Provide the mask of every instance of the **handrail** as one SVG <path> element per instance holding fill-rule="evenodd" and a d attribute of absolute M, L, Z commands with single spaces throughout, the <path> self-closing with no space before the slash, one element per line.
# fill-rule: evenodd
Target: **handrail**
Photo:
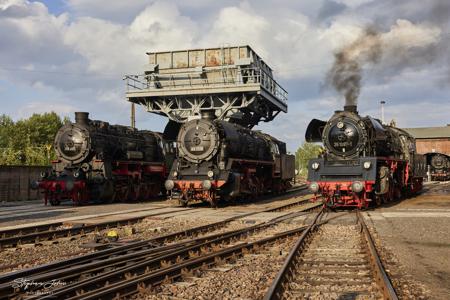
<path fill-rule="evenodd" d="M 189 87 L 194 88 L 199 86 L 206 87 L 211 87 L 223 85 L 228 86 L 244 86 L 248 84 L 259 84 L 266 90 L 277 98 L 284 102 L 287 102 L 287 91 L 283 88 L 266 72 L 260 68 L 237 68 L 233 69 L 229 68 L 220 73 L 216 70 L 205 70 L 197 79 L 191 76 L 192 72 L 169 74 L 163 74 L 153 73 L 149 75 L 144 74 L 134 75 L 125 75 L 124 78 L 127 88 L 127 92 L 138 90 L 176 89 Z M 216 77 L 212 79 L 208 77 L 208 73 L 213 73 Z M 233 74 L 226 73 L 231 71 Z"/>

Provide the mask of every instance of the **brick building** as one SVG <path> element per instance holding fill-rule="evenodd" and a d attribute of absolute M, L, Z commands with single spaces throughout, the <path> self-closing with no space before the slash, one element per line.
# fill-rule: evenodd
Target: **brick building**
<path fill-rule="evenodd" d="M 417 152 L 423 154 L 433 152 L 437 152 L 446 154 L 450 156 L 450 123 L 446 126 L 442 127 L 434 127 L 412 128 L 403 128 L 408 132 L 415 137 L 416 141 Z"/>

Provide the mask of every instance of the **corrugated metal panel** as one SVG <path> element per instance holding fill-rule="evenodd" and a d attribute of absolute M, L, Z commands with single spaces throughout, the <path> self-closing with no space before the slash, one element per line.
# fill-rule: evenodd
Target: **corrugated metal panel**
<path fill-rule="evenodd" d="M 188 52 L 189 54 L 189 66 L 194 67 L 194 68 L 197 67 L 204 66 L 205 64 L 205 60 L 204 51 L 200 50 L 193 50 Z"/>
<path fill-rule="evenodd" d="M 30 183 L 35 180 L 39 179 L 40 173 L 45 170 L 49 170 L 49 167 L 33 166 L 0 166 L 0 201 L 15 201 L 30 200 L 39 199 L 41 196 L 39 192 L 31 189 Z"/>
<path fill-rule="evenodd" d="M 443 127 L 434 127 L 412 128 L 404 128 L 404 130 L 411 134 L 413 136 L 417 139 L 438 138 L 449 138 L 450 136 L 450 126 L 447 126 Z"/>
<path fill-rule="evenodd" d="M 214 67 L 224 65 L 234 65 L 239 58 L 250 58 L 255 63 L 261 66 L 266 71 L 271 70 L 254 51 L 247 45 L 245 46 L 237 46 L 197 49 L 192 49 L 172 51 L 156 52 L 151 52 L 147 53 L 149 57 L 149 64 L 158 64 L 160 69 L 194 68 L 199 66 L 208 67 Z"/>

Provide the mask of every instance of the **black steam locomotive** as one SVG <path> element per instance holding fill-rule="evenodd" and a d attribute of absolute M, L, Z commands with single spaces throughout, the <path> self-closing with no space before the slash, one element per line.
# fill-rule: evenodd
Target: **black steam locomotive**
<path fill-rule="evenodd" d="M 373 203 L 378 205 L 421 190 L 426 168 L 424 156 L 416 154 L 415 139 L 406 132 L 396 127 L 384 125 L 380 121 L 369 116 L 363 117 L 358 114 L 355 106 L 345 106 L 343 111 L 337 111 L 327 122 L 314 119 L 308 126 L 305 137 L 307 142 L 320 142 L 324 144 L 325 151 L 321 157 L 310 160 L 308 168 L 308 178 L 310 189 L 317 196 L 323 196 L 328 206 L 335 207 L 351 207 L 364 208 Z"/>
<path fill-rule="evenodd" d="M 428 167 L 429 165 L 429 170 L 431 178 L 431 180 L 443 181 L 448 180 L 450 179 L 450 156 L 446 155 L 442 153 L 428 153 L 426 154 L 425 154 Z"/>
<path fill-rule="evenodd" d="M 49 202 L 53 205 L 58 205 L 62 199 L 70 199 L 77 204 L 91 200 L 104 202 L 126 200 L 134 201 L 158 195 L 161 191 L 168 171 L 167 163 L 174 150 L 164 141 L 159 133 L 148 131 L 142 131 L 129 127 L 117 125 L 111 125 L 107 122 L 90 120 L 86 112 L 76 112 L 75 117 L 76 122 L 66 124 L 57 132 L 54 145 L 58 160 L 52 162 L 52 170 L 41 174 L 41 180 L 35 183 L 35 187 L 43 190 L 45 197 L 45 203 Z"/>
<path fill-rule="evenodd" d="M 185 205 L 192 200 L 200 200 L 216 206 L 219 200 L 228 201 L 244 195 L 252 197 L 268 192 L 281 192 L 290 187 L 290 182 L 294 175 L 294 156 L 286 154 L 286 144 L 262 132 L 250 130 L 239 125 L 221 120 L 214 120 L 211 112 L 198 119 L 189 121 L 181 126 L 177 139 L 178 158 L 174 162 L 165 185 L 166 189 L 172 191 L 172 197 L 178 197 L 180 204 Z"/>

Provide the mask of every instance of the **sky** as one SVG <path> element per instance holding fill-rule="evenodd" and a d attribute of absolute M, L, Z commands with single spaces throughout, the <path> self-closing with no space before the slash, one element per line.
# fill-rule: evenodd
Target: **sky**
<path fill-rule="evenodd" d="M 277 0 L 218 1 L 214 0 L 132 0 L 122 1 L 100 0 L 56 0 L 52 1 L 0 0 L 0 114 L 8 114 L 16 120 L 28 117 L 32 114 L 53 111 L 73 119 L 74 111 L 89 111 L 92 119 L 104 120 L 114 124 L 130 124 L 129 105 L 125 97 L 125 84 L 122 79 L 125 74 L 141 74 L 147 61 L 146 52 L 153 51 L 249 44 L 274 70 L 274 77 L 288 92 L 288 114 L 279 114 L 273 122 L 260 124 L 257 128 L 287 142 L 289 151 L 295 151 L 304 140 L 304 132 L 309 121 L 314 118 L 325 120 L 344 105 L 344 97 L 330 85 L 329 74 L 336 54 L 362 36 L 367 28 L 375 29 L 381 41 L 381 58 L 375 62 L 361 61 L 361 89 L 358 99 L 358 111 L 380 118 L 380 100 L 386 101 L 385 114 L 387 120 L 394 119 L 399 127 L 443 126 L 450 123 L 450 5 L 449 0 L 373 0 Z M 142 107 L 137 107 L 137 128 L 162 131 L 168 119 L 148 113 Z M 364 50 L 358 50 L 357 57 L 364 57 Z"/>

